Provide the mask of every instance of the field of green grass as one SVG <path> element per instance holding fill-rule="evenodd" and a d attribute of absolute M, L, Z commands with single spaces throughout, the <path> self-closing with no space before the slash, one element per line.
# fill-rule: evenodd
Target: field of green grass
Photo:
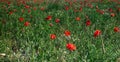
<path fill-rule="evenodd" d="M 30 2 L 21 1 L 21 2 L 14 1 L 14 2 L 10 1 L 4 2 L 0 2 L 0 62 L 120 62 L 120 2 L 111 2 L 104 0 L 106 1 L 100 2 L 94 2 L 82 1 L 78 2 L 74 1 L 75 2 L 70 2 L 66 0 L 66 2 L 50 3 L 42 2 L 41 4 L 30 1 Z"/>

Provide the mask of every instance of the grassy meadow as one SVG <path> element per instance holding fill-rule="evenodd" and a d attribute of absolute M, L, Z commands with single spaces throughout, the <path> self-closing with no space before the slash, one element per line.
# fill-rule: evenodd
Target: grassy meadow
<path fill-rule="evenodd" d="M 101 1 L 90 0 L 92 1 L 86 0 L 77 0 L 79 1 L 73 0 L 75 1 L 65 0 L 57 1 L 53 3 L 51 2 L 33 0 L 32 2 L 31 0 L 25 1 L 23 0 L 9 1 L 4 0 L 0 2 L 0 62 L 120 62 L 120 2 L 119 0 L 113 1 L 105 0 Z"/>

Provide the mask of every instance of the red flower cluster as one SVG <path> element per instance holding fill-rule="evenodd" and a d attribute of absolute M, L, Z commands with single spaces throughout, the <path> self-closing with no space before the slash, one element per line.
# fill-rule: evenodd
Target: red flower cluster
<path fill-rule="evenodd" d="M 50 34 L 50 38 L 53 40 L 56 39 L 56 35 L 54 34 Z"/>
<path fill-rule="evenodd" d="M 113 13 L 109 14 L 112 16 L 110 17 L 115 17 L 115 14 Z"/>
<path fill-rule="evenodd" d="M 82 11 L 82 7 L 80 7 L 79 10 Z"/>
<path fill-rule="evenodd" d="M 109 12 L 113 12 L 113 9 L 111 8 L 108 9 Z"/>
<path fill-rule="evenodd" d="M 69 10 L 69 6 L 65 6 L 65 9 L 66 11 Z"/>
<path fill-rule="evenodd" d="M 45 18 L 47 20 L 51 20 L 52 19 L 52 15 L 51 17 L 50 15 Z"/>
<path fill-rule="evenodd" d="M 64 34 L 66 35 L 64 36 L 70 36 L 71 34 L 72 33 L 68 30 L 65 30 Z"/>
<path fill-rule="evenodd" d="M 12 15 L 13 13 L 13 11 L 11 11 L 10 10 L 9 15 Z"/>
<path fill-rule="evenodd" d="M 28 9 L 31 7 L 29 5 L 25 5 L 25 8 Z"/>
<path fill-rule="evenodd" d="M 100 35 L 101 33 L 101 31 L 100 30 L 96 30 L 94 33 L 94 37 L 96 37 Z"/>
<path fill-rule="evenodd" d="M 120 32 L 120 31 L 119 27 L 114 27 L 114 32 Z"/>
<path fill-rule="evenodd" d="M 24 19 L 25 18 L 21 17 L 19 19 L 20 22 L 24 21 Z"/>
<path fill-rule="evenodd" d="M 76 17 L 75 19 L 76 21 L 80 21 L 81 18 L 80 17 Z"/>
<path fill-rule="evenodd" d="M 26 21 L 24 24 L 24 26 L 29 26 L 30 24 L 30 22 Z"/>
<path fill-rule="evenodd" d="M 55 19 L 55 22 L 58 23 L 60 22 L 60 19 L 56 18 L 58 19 Z"/>
<path fill-rule="evenodd" d="M 90 26 L 91 25 L 91 21 L 89 20 L 86 21 L 86 26 Z"/>
<path fill-rule="evenodd" d="M 76 46 L 74 44 L 70 43 L 68 43 L 67 45 L 66 43 L 66 48 L 71 51 L 72 51 L 76 50 Z"/>

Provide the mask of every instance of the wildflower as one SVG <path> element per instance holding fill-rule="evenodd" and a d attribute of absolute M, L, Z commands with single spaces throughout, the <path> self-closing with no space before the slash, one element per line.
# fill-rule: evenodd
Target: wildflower
<path fill-rule="evenodd" d="M 52 19 L 52 15 L 51 17 L 50 15 L 45 18 L 47 20 L 51 20 Z"/>
<path fill-rule="evenodd" d="M 76 17 L 75 19 L 76 21 L 80 21 L 81 18 L 80 17 Z"/>
<path fill-rule="evenodd" d="M 64 31 L 65 36 L 70 36 L 71 34 L 69 30 L 65 30 L 65 33 Z"/>
<path fill-rule="evenodd" d="M 12 3 L 10 1 L 6 3 L 9 5 Z"/>
<path fill-rule="evenodd" d="M 54 34 L 50 34 L 50 39 L 54 40 L 55 38 L 56 40 L 56 35 Z"/>
<path fill-rule="evenodd" d="M 119 27 L 114 27 L 114 32 L 119 32 L 120 31 Z"/>
<path fill-rule="evenodd" d="M 116 15 L 113 13 L 110 14 L 112 18 L 113 17 Z"/>
<path fill-rule="evenodd" d="M 96 37 L 100 35 L 101 33 L 101 31 L 100 30 L 96 30 L 94 33 L 94 37 Z"/>
<path fill-rule="evenodd" d="M 29 5 L 25 5 L 25 8 L 28 9 L 31 7 Z"/>
<path fill-rule="evenodd" d="M 60 22 L 60 19 L 56 18 L 58 19 L 55 19 L 55 22 L 58 23 Z"/>
<path fill-rule="evenodd" d="M 30 24 L 30 22 L 26 21 L 24 24 L 24 26 L 29 26 Z"/>
<path fill-rule="evenodd" d="M 89 20 L 86 21 L 86 26 L 90 26 L 91 25 L 91 21 Z"/>
<path fill-rule="evenodd" d="M 69 8 L 68 6 L 65 6 L 65 9 L 66 11 L 70 9 Z"/>
<path fill-rule="evenodd" d="M 113 9 L 111 8 L 108 9 L 109 12 L 113 12 Z"/>
<path fill-rule="evenodd" d="M 10 10 L 9 15 L 12 15 L 13 13 L 13 11 L 11 11 Z"/>
<path fill-rule="evenodd" d="M 76 50 L 76 46 L 74 44 L 70 43 L 68 43 L 67 45 L 66 43 L 66 48 L 71 51 Z"/>
<path fill-rule="evenodd" d="M 25 18 L 21 17 L 19 19 L 20 22 L 24 21 L 24 19 Z"/>
<path fill-rule="evenodd" d="M 79 10 L 82 11 L 82 7 L 81 6 Z"/>

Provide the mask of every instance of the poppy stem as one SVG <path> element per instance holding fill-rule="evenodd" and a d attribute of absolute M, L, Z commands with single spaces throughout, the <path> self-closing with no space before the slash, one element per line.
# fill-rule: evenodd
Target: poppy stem
<path fill-rule="evenodd" d="M 102 41 L 102 48 L 104 54 L 106 52 L 105 47 L 103 40 Z"/>

